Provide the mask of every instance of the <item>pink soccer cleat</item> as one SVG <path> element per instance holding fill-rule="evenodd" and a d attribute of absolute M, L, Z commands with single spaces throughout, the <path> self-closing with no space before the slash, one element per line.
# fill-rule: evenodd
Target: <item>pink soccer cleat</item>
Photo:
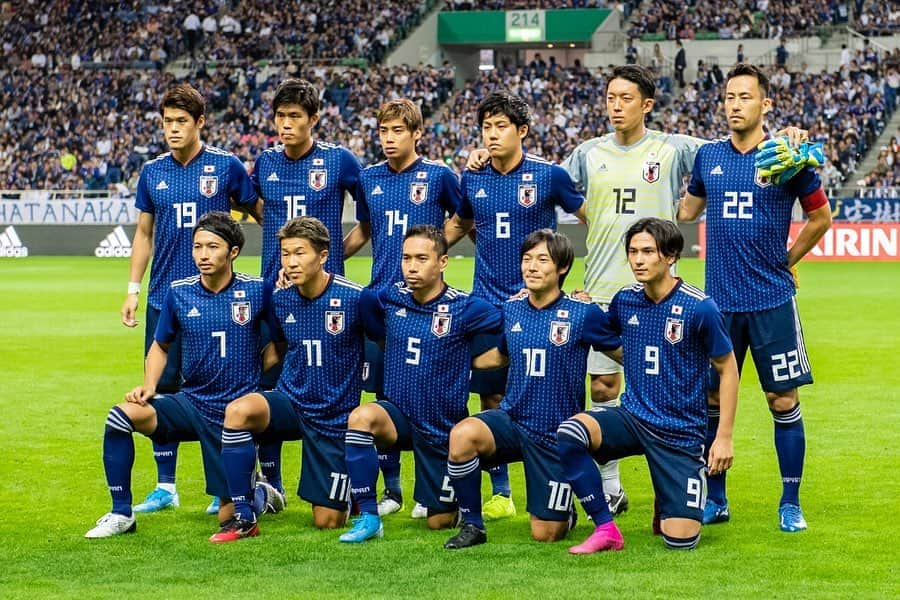
<path fill-rule="evenodd" d="M 569 548 L 569 554 L 584 555 L 604 551 L 618 551 L 623 549 L 624 545 L 624 541 L 620 531 L 613 521 L 597 526 L 594 531 L 583 543 Z"/>

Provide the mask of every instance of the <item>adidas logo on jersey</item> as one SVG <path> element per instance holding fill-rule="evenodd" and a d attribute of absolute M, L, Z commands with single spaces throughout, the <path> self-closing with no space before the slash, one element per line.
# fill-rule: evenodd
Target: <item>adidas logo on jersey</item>
<path fill-rule="evenodd" d="M 296 323 L 296 319 L 292 313 L 288 313 L 290 314 L 285 318 L 285 324 L 291 324 Z"/>
<path fill-rule="evenodd" d="M 640 324 L 638 319 L 636 315 L 632 315 L 630 319 L 627 322 L 627 324 L 632 325 L 638 325 Z"/>
<path fill-rule="evenodd" d="M 28 256 L 28 248 L 24 246 L 13 226 L 8 226 L 0 236 L 0 256 L 5 257 L 12 257 L 16 258 Z"/>
<path fill-rule="evenodd" d="M 189 317 L 197 317 L 201 316 L 200 312 L 199 311 L 196 307 L 192 307 L 192 309 L 188 312 L 186 316 Z"/>
<path fill-rule="evenodd" d="M 275 182 L 280 181 L 280 180 L 276 172 L 272 172 L 267 178 L 266 180 L 270 182 Z"/>
<path fill-rule="evenodd" d="M 607 172 L 608 170 L 607 166 L 605 163 L 601 163 L 598 168 L 597 171 L 600 172 Z"/>
<path fill-rule="evenodd" d="M 376 185 L 374 189 L 372 190 L 371 195 L 382 195 L 383 191 L 380 185 Z"/>
<path fill-rule="evenodd" d="M 487 196 L 486 191 L 482 188 L 478 190 L 479 191 L 475 194 L 475 198 L 486 198 Z"/>
<path fill-rule="evenodd" d="M 118 226 L 103 239 L 99 243 L 94 252 L 95 256 L 100 258 L 109 257 L 130 257 L 132 253 L 132 246 L 122 226 Z"/>
<path fill-rule="evenodd" d="M 517 322 L 511 327 L 510 331 L 513 332 L 520 332 L 522 331 L 522 327 L 520 323 L 521 322 Z"/>
<path fill-rule="evenodd" d="M 158 190 L 164 190 L 168 189 L 168 184 L 164 181 L 160 181 L 157 185 L 155 189 Z"/>
<path fill-rule="evenodd" d="M 405 317 L 407 316 L 407 312 L 405 308 L 401 308 L 395 312 L 395 315 L 401 317 Z"/>
<path fill-rule="evenodd" d="M 723 175 L 724 173 L 722 168 L 720 165 L 716 165 L 710 172 L 710 175 Z"/>

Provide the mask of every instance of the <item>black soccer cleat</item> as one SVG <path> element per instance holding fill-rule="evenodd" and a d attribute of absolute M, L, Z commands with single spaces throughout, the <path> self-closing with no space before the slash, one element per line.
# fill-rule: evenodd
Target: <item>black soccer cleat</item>
<path fill-rule="evenodd" d="M 459 532 L 444 543 L 444 548 L 449 549 L 460 549 L 483 544 L 487 542 L 487 538 L 486 531 L 481 529 L 470 523 L 464 523 Z"/>

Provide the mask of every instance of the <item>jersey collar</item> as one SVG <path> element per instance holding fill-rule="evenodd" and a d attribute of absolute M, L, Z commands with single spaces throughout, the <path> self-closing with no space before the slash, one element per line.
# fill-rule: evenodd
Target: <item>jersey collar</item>
<path fill-rule="evenodd" d="M 643 296 L 647 303 L 654 305 L 660 305 L 664 304 L 670 300 L 675 293 L 679 290 L 683 283 L 683 280 L 679 277 L 675 277 L 676 283 L 667 295 L 665 296 L 657 302 L 656 302 L 647 295 L 646 290 L 646 286 L 642 287 L 642 292 Z"/>

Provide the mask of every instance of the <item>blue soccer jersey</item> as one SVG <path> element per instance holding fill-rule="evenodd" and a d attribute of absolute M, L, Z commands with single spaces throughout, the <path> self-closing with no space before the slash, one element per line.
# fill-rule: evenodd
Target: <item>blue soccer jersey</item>
<path fill-rule="evenodd" d="M 368 167 L 362 171 L 357 196 L 357 218 L 360 223 L 370 223 L 373 260 L 371 280 L 369 286 L 375 289 L 387 287 L 402 279 L 401 262 L 403 237 L 410 226 L 425 224 L 442 229 L 446 218 L 455 214 L 459 207 L 460 197 L 460 187 L 458 177 L 445 164 L 419 157 L 411 166 L 401 172 L 393 171 L 386 161 Z"/>
<path fill-rule="evenodd" d="M 207 420 L 218 426 L 222 425 L 227 404 L 238 397 L 257 390 L 261 367 L 259 352 L 261 322 L 269 317 L 273 287 L 257 277 L 236 273 L 228 287 L 217 293 L 210 292 L 201 283 L 199 274 L 173 282 L 166 296 L 154 338 L 158 342 L 167 344 L 173 341 L 178 330 L 182 332 L 182 371 L 185 380 L 180 390 L 187 395 Z"/>
<path fill-rule="evenodd" d="M 385 396 L 404 413 L 419 432 L 435 444 L 446 446 L 453 426 L 467 416 L 468 388 L 471 361 L 470 342 L 475 336 L 483 334 L 493 336 L 499 333 L 502 319 L 500 310 L 485 301 L 448 286 L 436 299 L 421 305 L 414 299 L 412 290 L 399 283 L 377 291 L 368 290 L 363 294 L 362 311 L 367 333 L 373 340 L 385 340 Z"/>
<path fill-rule="evenodd" d="M 254 187 L 263 201 L 263 230 L 261 275 L 268 281 L 275 281 L 280 267 L 280 250 L 277 232 L 287 221 L 300 216 L 310 216 L 319 219 L 328 229 L 331 239 L 328 258 L 324 266 L 327 272 L 344 275 L 342 221 L 345 192 L 355 193 L 361 167 L 356 157 L 343 147 L 323 142 L 316 142 L 307 154 L 295 160 L 285 154 L 283 144 L 266 150 L 257 159 L 251 177 Z"/>
<path fill-rule="evenodd" d="M 463 196 L 458 215 L 465 219 L 473 219 L 476 232 L 476 248 L 473 294 L 486 299 L 498 306 L 523 289 L 519 251 L 522 243 L 532 232 L 544 228 L 557 229 L 556 206 L 571 214 L 581 207 L 584 198 L 577 191 L 568 173 L 560 167 L 535 156 L 525 155 L 521 163 L 509 173 L 501 174 L 491 165 L 479 171 L 464 171 L 462 178 Z"/>
<path fill-rule="evenodd" d="M 588 350 L 592 345 L 605 348 L 617 348 L 620 344 L 618 336 L 612 335 L 605 326 L 606 314 L 595 304 L 584 303 L 564 295 L 550 305 L 539 309 L 534 307 L 527 297 L 510 300 L 503 306 L 503 332 L 499 347 L 500 351 L 508 356 L 510 362 L 505 395 L 500 405 L 534 442 L 546 448 L 556 449 L 556 429 L 562 421 L 583 410 L 585 406 L 585 381 Z"/>
<path fill-rule="evenodd" d="M 641 283 L 623 289 L 614 296 L 608 312 L 608 327 L 612 333 L 621 336 L 626 387 L 621 399 L 621 406 L 633 415 L 653 433 L 669 444 L 677 446 L 692 446 L 703 443 L 707 427 L 707 386 L 710 358 L 725 355 L 733 349 L 721 314 L 714 301 L 698 289 L 679 280 L 672 292 L 657 304 L 646 296 Z"/>
<path fill-rule="evenodd" d="M 309 426 L 321 434 L 341 438 L 346 430 L 349 413 L 360 403 L 363 354 L 363 328 L 359 313 L 359 301 L 361 286 L 339 275 L 332 274 L 330 282 L 324 292 L 316 298 L 303 297 L 296 286 L 274 291 L 272 335 L 274 342 L 287 341 L 287 351 L 277 389 L 291 398 L 295 408 Z"/>
<path fill-rule="evenodd" d="M 793 207 L 796 199 L 810 195 L 822 186 L 814 169 L 806 168 L 781 187 L 758 174 L 754 166 L 757 150 L 741 155 L 728 138 L 707 144 L 698 150 L 688 191 L 693 195 L 706 198 L 706 290 L 724 312 L 747 312 L 765 310 L 785 304 L 796 294 L 793 279 L 787 265 L 787 244 Z"/>
<path fill-rule="evenodd" d="M 148 288 L 148 304 L 157 309 L 161 308 L 170 283 L 197 273 L 192 256 L 193 228 L 202 215 L 211 211 L 230 211 L 230 200 L 239 205 L 253 206 L 257 197 L 245 167 L 232 153 L 204 145 L 202 151 L 186 165 L 181 165 L 169 152 L 147 162 L 142 169 L 138 184 L 135 203 L 136 209 L 154 215 L 154 252 Z"/>

